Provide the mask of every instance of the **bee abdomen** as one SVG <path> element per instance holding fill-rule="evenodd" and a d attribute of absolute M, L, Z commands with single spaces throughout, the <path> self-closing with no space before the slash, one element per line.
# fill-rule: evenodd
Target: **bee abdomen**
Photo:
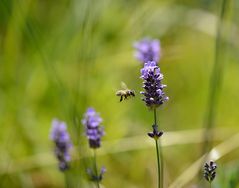
<path fill-rule="evenodd" d="M 122 95 L 122 91 L 117 91 L 116 94 L 116 96 L 121 96 Z"/>

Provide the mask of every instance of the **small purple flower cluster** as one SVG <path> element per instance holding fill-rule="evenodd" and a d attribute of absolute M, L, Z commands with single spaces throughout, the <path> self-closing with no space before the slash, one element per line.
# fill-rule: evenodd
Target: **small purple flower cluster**
<path fill-rule="evenodd" d="M 139 41 L 134 43 L 134 48 L 136 49 L 135 56 L 140 62 L 145 63 L 150 62 L 148 61 L 153 61 L 157 63 L 159 61 L 160 57 L 160 42 L 158 40 L 154 39 L 153 40 L 148 38 L 145 38 Z"/>
<path fill-rule="evenodd" d="M 163 134 L 163 131 L 158 131 L 158 125 L 153 125 L 153 127 L 152 125 L 153 131 L 148 133 L 148 136 L 156 140 L 160 138 Z"/>
<path fill-rule="evenodd" d="M 205 179 L 209 182 L 211 182 L 215 179 L 216 175 L 216 170 L 217 166 L 215 162 L 211 161 L 209 163 L 205 163 L 204 168 L 204 175 Z"/>
<path fill-rule="evenodd" d="M 102 123 L 102 120 L 99 115 L 93 108 L 88 108 L 85 114 L 84 115 L 84 119 L 83 117 L 82 123 L 85 127 L 85 129 L 86 135 L 89 141 L 89 146 L 94 149 L 99 148 L 101 145 L 101 137 L 105 134 L 104 131 L 103 127 L 99 125 Z"/>
<path fill-rule="evenodd" d="M 54 119 L 52 122 L 52 126 L 50 138 L 54 141 L 55 145 L 55 154 L 59 162 L 59 169 L 62 171 L 64 171 L 68 169 L 69 168 L 69 164 L 68 164 L 71 159 L 69 152 L 69 151 L 72 146 L 69 135 L 67 131 L 67 128 L 65 123 L 57 120 L 58 119 Z"/>
<path fill-rule="evenodd" d="M 100 182 L 103 178 L 104 173 L 105 175 L 106 169 L 105 167 L 102 167 L 98 176 L 94 173 L 92 169 L 90 168 L 87 169 L 87 173 L 89 176 L 91 181 Z"/>
<path fill-rule="evenodd" d="M 156 62 L 152 61 L 144 64 L 144 68 L 141 69 L 141 77 L 144 81 L 143 83 L 143 87 L 145 90 L 145 91 L 140 93 L 144 95 L 144 98 L 142 99 L 150 109 L 154 109 L 158 107 L 163 104 L 163 103 L 169 99 L 165 94 L 163 90 L 163 89 L 167 86 L 161 83 L 161 82 L 163 78 L 163 74 L 160 72 L 160 68 L 156 65 Z"/>

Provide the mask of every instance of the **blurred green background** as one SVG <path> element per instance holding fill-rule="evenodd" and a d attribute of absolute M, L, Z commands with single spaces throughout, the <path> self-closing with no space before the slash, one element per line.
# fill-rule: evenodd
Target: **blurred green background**
<path fill-rule="evenodd" d="M 196 187 L 205 181 L 198 182 L 197 172 L 202 173 L 199 167 L 187 169 L 202 156 L 203 129 L 212 117 L 214 137 L 213 147 L 220 146 L 211 152 L 218 163 L 218 176 L 214 183 L 214 187 L 238 187 L 239 175 L 238 155 L 239 137 L 238 133 L 239 111 L 239 62 L 239 1 L 225 0 L 225 10 L 221 26 L 221 35 L 217 38 L 217 25 L 223 1 L 195 0 L 71 0 L 0 0 L 0 149 L 0 187 L 30 187 L 64 187 L 64 174 L 58 171 L 57 162 L 52 151 L 54 144 L 48 139 L 52 119 L 56 117 L 67 122 L 74 145 L 72 168 L 69 174 L 72 187 L 94 187 L 86 180 L 85 169 L 92 153 L 88 150 L 81 123 L 82 115 L 88 106 L 94 107 L 103 117 L 106 134 L 102 146 L 99 150 L 99 166 L 106 166 L 107 170 L 101 187 L 120 188 L 143 188 L 156 187 L 157 180 L 154 142 L 145 134 L 150 131 L 153 120 L 153 113 L 146 108 L 139 93 L 143 81 L 139 78 L 141 64 L 134 59 L 132 43 L 144 37 L 158 38 L 161 42 L 162 54 L 160 66 L 164 76 L 164 83 L 168 85 L 166 92 L 170 100 L 158 110 L 160 127 L 166 132 L 162 138 L 165 172 L 165 187 Z M 114 93 L 119 89 L 121 80 L 127 83 L 128 87 L 136 91 L 136 97 L 121 103 Z M 218 54 L 215 63 L 215 44 L 218 40 Z M 179 180 L 180 184 L 176 183 L 179 176 L 186 181 Z M 194 176 L 183 175 L 187 171 Z M 213 113 L 208 116 L 211 108 Z"/>

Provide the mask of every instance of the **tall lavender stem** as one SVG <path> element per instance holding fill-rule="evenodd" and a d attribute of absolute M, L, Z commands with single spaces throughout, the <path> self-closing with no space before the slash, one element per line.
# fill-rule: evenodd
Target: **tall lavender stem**
<path fill-rule="evenodd" d="M 94 164 L 95 174 L 97 178 L 98 176 L 97 164 L 96 153 L 96 149 L 94 149 Z M 95 180 L 96 184 L 96 187 L 99 188 L 100 188 L 99 181 L 98 177 L 96 181 Z"/>
<path fill-rule="evenodd" d="M 155 108 L 154 111 L 154 125 L 157 125 L 157 112 Z"/>
<path fill-rule="evenodd" d="M 158 143 L 158 139 L 155 139 L 155 144 L 156 148 L 157 158 L 158 174 L 158 188 L 163 188 L 163 166 L 162 162 L 163 164 L 162 156 L 160 150 L 161 150 L 160 143 Z M 158 128 L 157 121 L 157 112 L 155 108 L 154 111 L 154 126 L 155 124 Z"/>
<path fill-rule="evenodd" d="M 65 187 L 67 188 L 71 188 L 69 177 L 69 172 L 65 171 L 64 173 L 65 177 Z"/>

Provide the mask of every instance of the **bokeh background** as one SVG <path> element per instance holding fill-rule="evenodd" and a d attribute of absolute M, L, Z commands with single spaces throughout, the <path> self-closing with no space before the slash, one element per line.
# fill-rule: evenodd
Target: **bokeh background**
<path fill-rule="evenodd" d="M 90 165 L 92 153 L 88 148 L 81 121 L 86 108 L 90 106 L 95 108 L 103 117 L 106 134 L 103 138 L 102 148 L 97 151 L 99 165 L 108 168 L 101 187 L 120 188 L 143 188 L 156 187 L 157 180 L 154 142 L 147 135 L 153 122 L 153 113 L 146 108 L 139 93 L 143 81 L 139 78 L 141 65 L 134 57 L 133 43 L 141 38 L 148 37 L 159 39 L 161 43 L 162 56 L 159 64 L 164 75 L 164 83 L 168 85 L 166 92 L 170 99 L 158 112 L 161 129 L 165 132 L 162 139 L 165 173 L 165 187 L 200 187 L 204 181 L 201 174 L 200 159 L 203 155 L 205 127 L 211 126 L 213 134 L 210 157 L 218 162 L 218 175 L 213 185 L 220 188 L 239 187 L 239 166 L 238 162 L 239 132 L 238 124 L 239 120 L 239 54 L 239 0 L 218 0 L 214 1 L 204 0 L 193 1 L 189 0 L 55 0 L 0 0 L 0 152 L 0 187 L 48 188 L 65 186 L 65 174 L 59 171 L 53 152 L 54 145 L 48 138 L 52 119 L 56 117 L 66 122 L 74 145 L 72 167 L 68 174 L 72 187 L 94 187 L 87 180 L 85 169 Z M 120 103 L 115 93 L 119 88 L 122 80 L 131 88 L 136 91 L 136 97 Z"/>

